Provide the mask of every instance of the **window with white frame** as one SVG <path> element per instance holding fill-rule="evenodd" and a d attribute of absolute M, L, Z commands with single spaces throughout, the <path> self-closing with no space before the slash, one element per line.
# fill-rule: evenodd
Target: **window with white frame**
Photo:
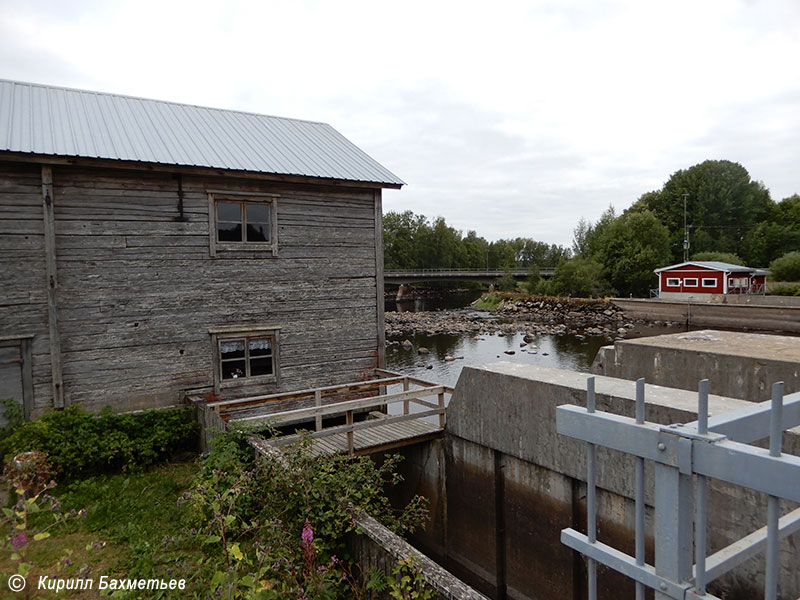
<path fill-rule="evenodd" d="M 716 279 L 714 278 L 703 278 L 702 281 L 702 287 L 717 287 L 718 284 Z"/>
<path fill-rule="evenodd" d="M 698 285 L 698 278 L 685 278 L 684 281 L 684 286 L 687 287 L 697 287 Z"/>
<path fill-rule="evenodd" d="M 747 288 L 749 285 L 749 277 L 730 277 L 729 280 L 729 288 Z"/>
<path fill-rule="evenodd" d="M 680 286 L 681 282 L 682 281 L 678 278 L 667 278 L 666 283 L 667 286 L 671 287 L 675 287 Z"/>
<path fill-rule="evenodd" d="M 215 329 L 211 331 L 215 357 L 215 385 L 216 389 L 249 384 L 277 382 L 279 366 L 278 358 L 279 354 L 278 347 L 279 331 L 278 328 L 240 329 L 224 330 Z"/>
<path fill-rule="evenodd" d="M 277 256 L 277 197 L 246 193 L 232 192 L 209 192 L 209 221 L 211 249 L 211 256 L 227 253 L 263 253 L 267 255 Z"/>

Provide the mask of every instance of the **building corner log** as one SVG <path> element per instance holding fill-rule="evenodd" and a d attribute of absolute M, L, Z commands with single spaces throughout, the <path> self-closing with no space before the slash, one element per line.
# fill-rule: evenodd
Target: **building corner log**
<path fill-rule="evenodd" d="M 382 217 L 382 197 L 381 190 L 374 190 L 375 222 L 375 251 L 376 269 L 375 274 L 377 303 L 376 307 L 377 311 L 376 319 L 377 323 L 377 367 L 382 369 L 386 366 L 385 336 L 384 291 L 384 263 Z"/>
<path fill-rule="evenodd" d="M 42 189 L 45 258 L 46 268 L 46 280 L 45 285 L 47 289 L 49 340 L 51 363 L 53 407 L 62 409 L 65 405 L 62 372 L 62 360 L 60 338 L 57 316 L 57 293 L 58 287 L 56 255 L 54 201 L 52 167 L 44 164 L 41 169 Z"/>

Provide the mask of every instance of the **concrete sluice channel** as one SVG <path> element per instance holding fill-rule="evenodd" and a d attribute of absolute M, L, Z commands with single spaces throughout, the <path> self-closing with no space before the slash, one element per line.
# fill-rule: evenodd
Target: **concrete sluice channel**
<path fill-rule="evenodd" d="M 430 523 L 410 539 L 413 545 L 477 591 L 492 599 L 587 598 L 586 559 L 560 542 L 562 529 L 586 530 L 586 443 L 556 433 L 556 408 L 565 405 L 585 406 L 587 373 L 502 361 L 480 366 L 465 366 L 448 405 L 445 432 L 440 438 L 403 448 L 401 469 L 405 480 L 395 499 L 399 504 L 416 493 L 430 499 Z M 633 418 L 635 399 L 635 377 L 645 377 L 646 422 L 665 425 L 697 421 L 697 381 L 707 376 L 711 381 L 709 405 L 712 416 L 744 410 L 770 398 L 770 384 L 783 380 L 787 395 L 800 390 L 800 338 L 714 331 L 701 331 L 617 342 L 601 351 L 595 364 L 597 409 Z M 634 507 L 633 458 L 616 451 L 599 449 L 597 471 L 598 540 L 632 556 L 634 551 Z M 709 490 L 708 554 L 730 545 L 765 525 L 766 494 L 712 479 Z M 748 560 L 709 585 L 709 596 L 734 600 L 764 597 L 764 556 Z M 800 542 L 796 533 L 780 541 L 777 599 L 788 600 L 800 596 Z M 598 599 L 634 598 L 634 582 L 610 568 L 598 566 Z M 660 540 L 654 536 L 654 468 L 649 462 L 645 472 L 645 561 L 652 565 Z M 786 455 L 800 456 L 800 428 L 783 433 L 783 450 Z M 781 501 L 781 516 L 798 507 L 790 501 Z"/>

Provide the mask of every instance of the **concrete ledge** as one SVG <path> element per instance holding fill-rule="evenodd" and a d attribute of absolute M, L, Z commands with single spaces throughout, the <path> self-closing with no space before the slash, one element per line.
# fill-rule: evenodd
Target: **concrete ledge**
<path fill-rule="evenodd" d="M 489 600 L 486 596 L 478 592 L 450 573 L 371 517 L 363 513 L 353 515 L 354 523 L 360 532 L 350 537 L 349 544 L 364 572 L 376 566 L 390 575 L 397 560 L 413 558 L 426 582 L 444 600 Z M 372 548 L 366 542 L 372 542 Z"/>
<path fill-rule="evenodd" d="M 711 392 L 722 396 L 760 402 L 770 398 L 772 384 L 783 380 L 785 393 L 800 391 L 800 338 L 785 336 L 710 330 L 697 331 L 618 341 L 611 347 L 604 347 L 598 354 L 592 366 L 592 373 L 631 380 L 644 376 L 648 383 L 696 391 L 699 379 L 709 378 Z"/>
<path fill-rule="evenodd" d="M 612 302 L 624 310 L 627 317 L 637 319 L 675 321 L 703 327 L 720 327 L 757 330 L 795 332 L 800 334 L 800 306 L 780 306 L 772 305 L 699 303 L 685 300 L 678 301 L 614 298 Z"/>

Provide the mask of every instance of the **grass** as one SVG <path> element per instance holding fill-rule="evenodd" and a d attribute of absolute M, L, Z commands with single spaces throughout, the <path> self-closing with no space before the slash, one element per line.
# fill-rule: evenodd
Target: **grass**
<path fill-rule="evenodd" d="M 481 309 L 485 309 L 490 310 L 496 309 L 499 305 L 502 299 L 500 295 L 495 293 L 485 293 L 474 303 L 474 307 Z"/>
<path fill-rule="evenodd" d="M 28 556 L 34 567 L 28 577 L 29 586 L 41 575 L 64 578 L 82 577 L 95 579 L 95 589 L 90 592 L 33 593 L 32 597 L 100 598 L 102 593 L 96 590 L 100 575 L 133 578 L 187 579 L 187 588 L 194 588 L 199 581 L 201 552 L 194 537 L 185 530 L 186 517 L 184 508 L 178 506 L 178 500 L 189 486 L 198 467 L 195 463 L 183 462 L 161 466 L 144 473 L 102 476 L 61 484 L 52 493 L 61 499 L 64 512 L 86 510 L 85 518 L 71 518 L 65 526 L 51 530 L 52 537 L 31 543 Z M 164 593 L 144 591 L 123 596 L 133 598 L 186 597 L 193 593 L 188 589 L 181 592 Z M 17 570 L 8 548 L 0 551 L 0 574 L 12 573 Z M 48 514 L 37 515 L 40 526 Z M 5 589 L 5 575 L 0 584 Z"/>

